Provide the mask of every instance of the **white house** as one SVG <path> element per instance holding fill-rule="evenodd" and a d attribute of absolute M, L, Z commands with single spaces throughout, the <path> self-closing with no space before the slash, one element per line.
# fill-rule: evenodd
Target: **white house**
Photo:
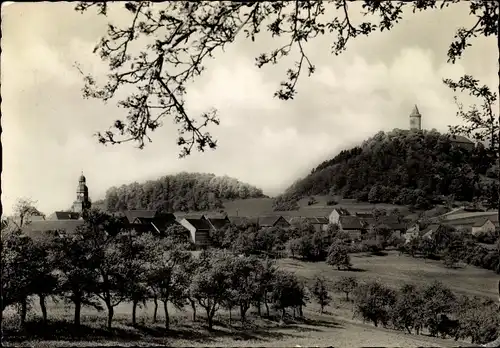
<path fill-rule="evenodd" d="M 329 215 L 328 219 L 330 224 L 339 224 L 340 218 L 342 216 L 349 216 L 351 215 L 349 211 L 343 208 L 334 208 L 332 212 Z"/>
<path fill-rule="evenodd" d="M 495 231 L 495 226 L 493 222 L 488 218 L 484 218 L 475 222 L 472 227 L 472 233 L 473 235 L 477 235 L 481 233 L 490 233 Z"/>

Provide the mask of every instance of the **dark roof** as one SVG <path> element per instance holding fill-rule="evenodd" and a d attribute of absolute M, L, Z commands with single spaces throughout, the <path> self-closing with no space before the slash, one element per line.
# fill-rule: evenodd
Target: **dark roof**
<path fill-rule="evenodd" d="M 257 219 L 255 218 L 251 218 L 244 216 L 229 216 L 228 218 L 230 222 L 231 223 L 235 225 L 242 225 L 252 223 L 257 223 Z"/>
<path fill-rule="evenodd" d="M 288 217 L 290 218 L 286 220 L 290 223 L 291 223 L 303 221 L 312 224 L 323 224 L 321 225 L 328 224 L 329 222 L 329 220 L 325 217 L 309 217 L 297 216 L 295 217 Z"/>
<path fill-rule="evenodd" d="M 156 211 L 152 210 L 128 210 L 123 212 L 123 213 L 127 218 L 129 222 L 129 223 L 133 223 L 136 218 L 154 218 L 156 215 Z"/>
<path fill-rule="evenodd" d="M 84 220 L 45 220 L 41 221 L 34 221 L 27 225 L 23 229 L 23 234 L 27 235 L 35 240 L 45 240 L 52 237 L 57 235 L 51 232 L 58 231 L 62 231 L 69 234 L 75 233 L 78 227 L 84 224 Z"/>
<path fill-rule="evenodd" d="M 347 209 L 340 207 L 338 207 L 333 209 L 334 211 L 338 211 L 336 212 L 341 216 L 349 216 L 351 215 L 349 211 Z"/>
<path fill-rule="evenodd" d="M 477 219 L 473 225 L 473 227 L 479 227 L 483 226 L 488 220 L 492 221 L 487 217 L 484 217 L 480 219 Z"/>
<path fill-rule="evenodd" d="M 209 230 L 210 228 L 210 226 L 207 220 L 203 219 L 184 218 L 185 220 L 198 230 Z"/>
<path fill-rule="evenodd" d="M 158 213 L 155 217 L 151 218 L 152 217 L 138 217 L 132 222 L 135 223 L 146 224 L 150 225 L 154 225 L 157 229 L 161 231 L 165 231 L 170 225 L 177 223 L 176 219 L 174 215 L 175 214 L 167 213 Z"/>
<path fill-rule="evenodd" d="M 280 215 L 276 216 L 263 216 L 258 218 L 258 222 L 259 226 L 264 227 L 271 227 L 275 225 L 280 219 L 283 219 L 288 225 L 288 221 L 285 219 Z"/>
<path fill-rule="evenodd" d="M 343 230 L 356 230 L 363 229 L 363 226 L 359 217 L 355 216 L 341 216 L 339 219 L 339 223 Z"/>
<path fill-rule="evenodd" d="M 439 224 L 432 224 L 428 226 L 428 227 L 421 231 L 420 232 L 421 235 L 425 235 L 427 233 L 433 231 L 433 232 L 437 230 L 440 226 Z"/>
<path fill-rule="evenodd" d="M 449 137 L 450 141 L 457 143 L 461 143 L 474 144 L 471 140 L 463 136 L 459 135 L 450 135 Z"/>
<path fill-rule="evenodd" d="M 355 215 L 361 218 L 366 218 L 364 219 L 370 218 L 374 218 L 374 217 L 373 213 L 368 213 L 356 212 Z"/>
<path fill-rule="evenodd" d="M 399 222 L 398 218 L 395 216 L 384 216 L 380 218 L 379 223 L 379 224 L 383 224 L 387 226 L 391 229 L 396 230 L 401 230 L 405 229 L 405 225 L 404 224 Z"/>
<path fill-rule="evenodd" d="M 224 218 L 208 218 L 207 220 L 214 229 L 220 229 L 224 227 L 230 223 L 228 219 Z"/>
<path fill-rule="evenodd" d="M 48 220 L 76 220 L 80 218 L 80 214 L 76 212 L 57 211 L 55 212 L 49 216 Z"/>

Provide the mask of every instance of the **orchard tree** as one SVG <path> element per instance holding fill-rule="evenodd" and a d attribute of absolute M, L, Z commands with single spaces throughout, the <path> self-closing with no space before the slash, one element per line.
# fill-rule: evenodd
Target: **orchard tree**
<path fill-rule="evenodd" d="M 358 286 L 358 282 L 356 278 L 351 276 L 349 277 L 342 277 L 337 281 L 336 281 L 334 285 L 334 289 L 338 292 L 342 293 L 346 295 L 346 301 L 349 301 L 349 294 L 353 292 Z"/>
<path fill-rule="evenodd" d="M 258 34 L 266 30 L 274 37 L 284 38 L 287 43 L 282 46 L 273 47 L 256 57 L 256 66 L 261 67 L 270 63 L 275 64 L 293 51 L 298 52 L 298 59 L 293 66 L 287 70 L 286 77 L 274 95 L 283 100 L 293 99 L 297 91 L 297 83 L 304 70 L 310 75 L 315 72 L 315 66 L 308 56 L 304 44 L 319 36 L 327 35 L 331 38 L 333 54 L 338 55 L 348 48 L 348 43 L 360 36 L 368 36 L 377 31 L 389 31 L 401 21 L 416 12 L 438 10 L 458 4 L 458 0 L 399 1 L 381 0 L 364 0 L 359 10 L 364 14 L 363 21 L 356 23 L 352 20 L 352 3 L 346 0 L 327 1 L 283 1 L 263 2 L 259 1 L 225 2 L 202 1 L 198 2 L 176 1 L 158 4 L 150 2 L 126 2 L 122 4 L 129 15 L 129 22 L 121 27 L 110 22 L 107 32 L 97 45 L 94 51 L 109 64 L 108 82 L 103 86 L 99 86 L 95 78 L 84 73 L 85 87 L 83 91 L 84 96 L 107 101 L 114 98 L 123 88 L 136 88 L 126 97 L 118 101 L 118 105 L 129 111 L 126 120 L 116 120 L 110 130 L 96 134 L 102 144 L 117 144 L 127 141 L 136 141 L 141 149 L 150 140 L 149 133 L 161 126 L 163 118 L 169 118 L 179 125 L 179 137 L 177 142 L 181 149 L 181 156 L 189 155 L 194 145 L 200 151 L 216 147 L 217 143 L 210 134 L 202 130 L 210 124 L 220 124 L 215 110 L 208 110 L 201 115 L 201 122 L 187 113 L 184 101 L 187 83 L 200 76 L 208 59 L 242 36 L 253 41 L 260 39 Z M 499 5 L 498 1 L 478 0 L 469 2 L 470 15 L 476 20 L 470 28 L 459 27 L 448 49 L 448 61 L 454 63 L 477 36 L 498 36 L 498 13 Z M 110 6 L 108 2 L 101 1 L 92 3 L 80 2 L 75 9 L 82 12 L 94 6 L 100 15 L 106 15 Z"/>
<path fill-rule="evenodd" d="M 234 256 L 227 253 L 206 253 L 200 256 L 200 262 L 197 271 L 192 280 L 191 287 L 192 296 L 196 299 L 199 305 L 206 311 L 208 328 L 211 331 L 213 327 L 213 319 L 216 313 L 223 304 L 227 297 L 228 292 L 230 288 L 229 281 L 231 273 L 232 263 Z"/>
<path fill-rule="evenodd" d="M 347 248 L 343 245 L 342 245 L 340 241 L 335 241 L 331 246 L 328 251 L 327 261 L 326 262 L 330 265 L 335 266 L 339 271 L 341 268 L 348 269 L 352 267 L 352 266 L 348 252 Z"/>
<path fill-rule="evenodd" d="M 157 256 L 152 258 L 149 281 L 149 283 L 157 298 L 163 302 L 165 314 L 165 327 L 168 331 L 170 327 L 170 318 L 168 308 L 168 302 L 172 303 L 176 308 L 182 308 L 185 303 L 185 298 L 184 294 L 190 285 L 190 278 L 185 266 L 189 265 L 192 258 L 192 254 L 180 245 L 167 241 L 167 243 L 158 243 L 158 247 L 155 249 Z"/>
<path fill-rule="evenodd" d="M 332 299 L 328 291 L 327 283 L 325 278 L 321 276 L 316 276 L 315 279 L 313 287 L 311 292 L 314 297 L 316 301 L 320 306 L 320 313 L 323 314 L 324 310 L 325 307 L 329 305 Z"/>

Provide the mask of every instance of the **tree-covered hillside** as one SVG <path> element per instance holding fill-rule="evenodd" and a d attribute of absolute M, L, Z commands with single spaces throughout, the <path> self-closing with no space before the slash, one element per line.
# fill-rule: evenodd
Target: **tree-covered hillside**
<path fill-rule="evenodd" d="M 488 199 L 494 203 L 496 199 L 496 181 L 485 182 L 482 178 L 486 175 L 493 176 L 491 158 L 482 144 L 478 144 L 472 153 L 453 145 L 448 136 L 435 131 L 419 131 L 394 130 L 388 133 L 380 132 L 358 147 L 340 152 L 336 157 L 321 164 L 306 177 L 298 181 L 286 190 L 284 194 L 276 199 L 275 210 L 295 210 L 297 200 L 310 195 L 337 194 L 347 198 L 354 198 L 362 201 L 390 203 L 415 206 L 425 208 L 437 199 L 468 201 Z"/>
<path fill-rule="evenodd" d="M 258 197 L 264 197 L 262 190 L 227 176 L 218 177 L 213 174 L 201 173 L 188 173 L 184 172 L 174 175 L 170 175 L 140 184 L 136 182 L 131 184 L 110 188 L 106 193 L 104 203 L 107 210 L 112 212 L 130 209 L 149 209 L 167 212 L 178 211 L 198 211 L 219 209 L 223 208 L 223 200 L 242 199 Z"/>

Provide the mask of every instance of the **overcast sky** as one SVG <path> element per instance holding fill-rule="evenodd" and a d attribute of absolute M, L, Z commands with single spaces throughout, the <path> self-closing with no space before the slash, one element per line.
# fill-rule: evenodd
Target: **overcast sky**
<path fill-rule="evenodd" d="M 188 88 L 188 107 L 194 114 L 213 106 L 219 110 L 221 125 L 210 129 L 219 142 L 218 150 L 194 154 L 185 159 L 178 159 L 179 149 L 176 145 L 176 125 L 164 119 L 165 126 L 152 134 L 153 142 L 140 151 L 131 144 L 103 147 L 92 134 L 107 128 L 114 120 L 125 116 L 113 103 L 106 105 L 97 100 L 84 100 L 81 96 L 82 79 L 72 64 L 77 60 L 85 70 L 99 73 L 103 70 L 92 50 L 106 28 L 106 18 L 91 12 L 82 15 L 73 10 L 74 3 L 39 3 L 17 3 L 2 7 L 2 44 L 1 69 L 3 169 L 2 178 L 2 200 L 4 211 L 9 214 L 17 197 L 29 197 L 38 201 L 39 208 L 46 213 L 71 207 L 80 173 L 84 171 L 92 200 L 102 198 L 107 188 L 135 181 L 139 182 L 182 171 L 212 172 L 218 175 L 226 174 L 262 188 L 269 195 L 276 194 L 324 160 L 382 130 L 408 127 L 408 116 L 415 103 L 421 109 L 423 128 L 446 131 L 447 125 L 458 123 L 452 94 L 441 82 L 442 78 L 472 74 L 495 89 L 497 85 L 497 57 L 496 39 L 477 39 L 462 59 L 454 65 L 446 63 L 446 51 L 457 27 L 470 24 L 467 3 L 446 10 L 410 15 L 390 32 L 379 33 L 350 42 L 348 51 L 337 57 L 329 53 L 328 38 L 316 40 L 306 48 L 318 71 L 310 78 L 304 76 L 299 83 L 298 95 L 294 101 L 280 101 L 272 97 L 284 75 L 287 64 L 259 69 L 254 65 L 254 58 L 274 43 L 264 35 L 255 43 L 239 40 L 209 63 L 205 75 Z"/>

